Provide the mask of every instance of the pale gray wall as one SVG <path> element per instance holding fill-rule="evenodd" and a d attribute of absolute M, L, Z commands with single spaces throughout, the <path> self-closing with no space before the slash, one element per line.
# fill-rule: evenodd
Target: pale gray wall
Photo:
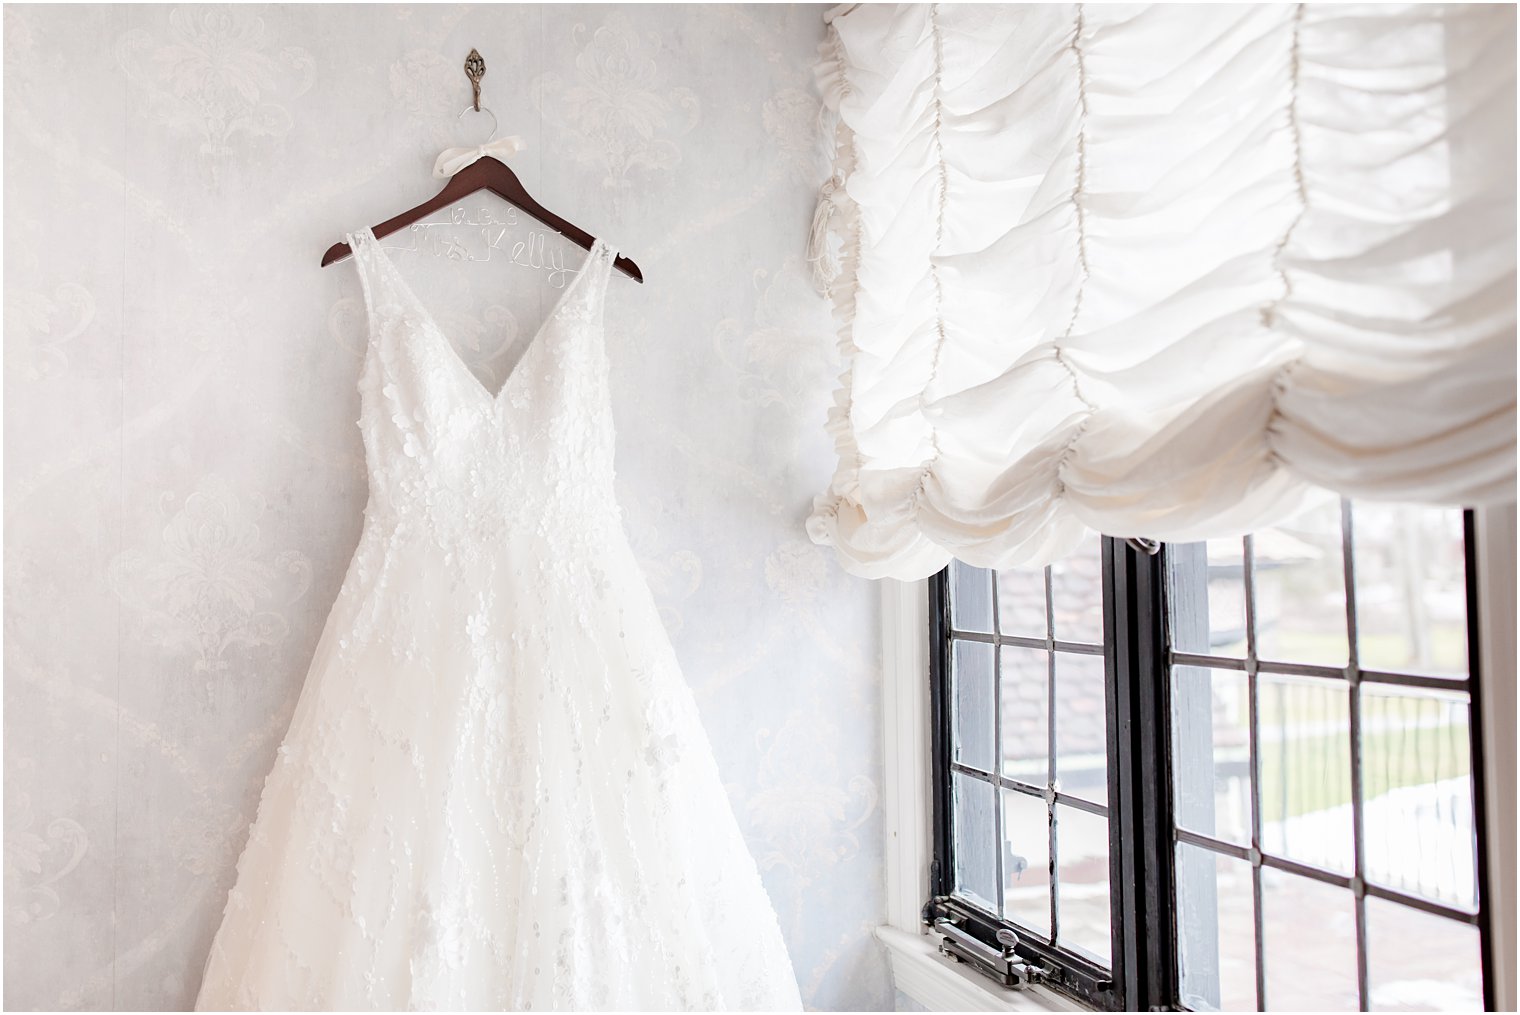
<path fill-rule="evenodd" d="M 512 162 L 543 203 L 616 242 L 642 264 L 649 285 L 615 284 L 608 311 L 624 515 L 711 733 L 738 814 L 782 919 L 807 1001 L 818 1008 L 890 1008 L 886 966 L 868 932 L 882 918 L 875 595 L 806 540 L 801 521 L 833 465 L 822 423 L 838 363 L 825 304 L 810 288 L 801 251 L 816 185 L 824 174 L 810 70 L 823 31 L 819 7 L 5 7 L 5 1000 L 7 1007 L 174 1008 L 190 1003 L 253 807 L 359 531 L 366 482 L 355 420 L 363 315 L 352 264 L 316 268 L 326 244 L 432 194 L 431 161 L 443 145 L 478 141 L 480 129 L 454 121 L 469 93 L 459 66 L 471 45 L 487 57 L 486 101 L 530 147 Z M 531 268 L 396 255 L 493 386 L 555 294 Z"/>

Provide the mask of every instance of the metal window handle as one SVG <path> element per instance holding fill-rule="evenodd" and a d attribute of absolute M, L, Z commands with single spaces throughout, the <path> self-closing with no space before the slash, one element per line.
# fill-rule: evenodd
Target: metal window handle
<path fill-rule="evenodd" d="M 1007 929 L 1001 929 L 995 932 L 999 947 L 993 947 L 956 925 L 954 912 L 938 915 L 931 926 L 940 937 L 938 948 L 940 953 L 958 962 L 970 963 L 1004 986 L 1019 991 L 1037 981 L 1040 974 L 1014 954 L 1013 947 L 1007 939 L 1012 936 L 1016 942 L 1017 936 Z"/>

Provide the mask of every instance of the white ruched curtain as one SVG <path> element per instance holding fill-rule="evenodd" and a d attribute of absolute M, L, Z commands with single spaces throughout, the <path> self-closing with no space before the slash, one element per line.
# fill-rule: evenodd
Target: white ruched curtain
<path fill-rule="evenodd" d="M 1355 497 L 1466 505 L 1513 500 L 1515 479 L 1515 7 L 909 5 L 835 8 L 819 72 L 827 109 L 837 114 L 836 187 L 826 188 L 838 274 L 831 291 L 846 369 L 828 422 L 841 461 L 808 523 L 814 541 L 836 547 L 846 569 L 868 577 L 922 578 L 955 557 L 978 566 L 1042 565 L 1068 551 L 1088 532 L 1183 541 L 1241 533 L 1282 519 L 1313 486 Z"/>

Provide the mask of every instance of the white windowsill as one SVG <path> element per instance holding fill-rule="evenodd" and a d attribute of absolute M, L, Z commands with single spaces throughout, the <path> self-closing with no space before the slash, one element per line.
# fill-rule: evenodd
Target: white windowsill
<path fill-rule="evenodd" d="M 912 933 L 890 926 L 877 928 L 876 936 L 888 949 L 894 981 L 898 990 L 931 1011 L 1003 1012 L 1012 1011 L 1059 1012 L 1088 1010 L 1078 1004 L 1042 987 L 1030 987 L 1020 990 L 1001 988 L 984 976 L 940 954 L 930 936 Z"/>

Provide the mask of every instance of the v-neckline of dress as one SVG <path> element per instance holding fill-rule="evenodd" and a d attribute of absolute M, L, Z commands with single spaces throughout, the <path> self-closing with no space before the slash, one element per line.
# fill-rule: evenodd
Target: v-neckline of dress
<path fill-rule="evenodd" d="M 567 283 L 547 316 L 542 320 L 494 395 L 464 361 L 428 306 L 421 301 L 406 278 L 385 251 L 369 226 L 362 231 L 370 248 L 374 251 L 405 297 L 421 317 L 424 325 L 432 331 L 435 338 L 443 347 L 442 353 L 454 363 L 466 383 L 476 391 L 493 410 L 500 405 L 506 392 L 545 331 L 558 316 L 584 276 L 588 274 L 603 242 L 600 237 L 594 238 L 583 263 L 575 278 Z"/>

